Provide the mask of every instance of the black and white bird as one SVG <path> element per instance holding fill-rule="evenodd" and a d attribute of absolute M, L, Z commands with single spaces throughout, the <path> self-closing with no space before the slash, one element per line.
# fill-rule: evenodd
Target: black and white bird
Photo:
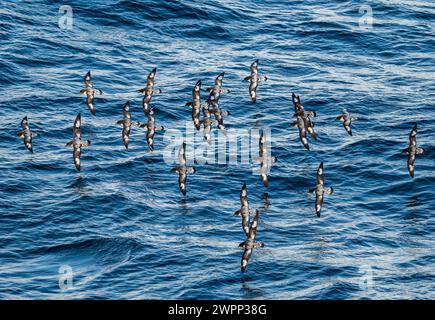
<path fill-rule="evenodd" d="M 142 127 L 146 127 L 147 129 L 146 139 L 150 150 L 153 151 L 154 149 L 154 136 L 156 131 L 164 131 L 165 129 L 164 127 L 160 125 L 156 125 L 155 120 L 155 115 L 154 117 L 155 109 L 153 108 L 146 110 L 145 114 L 147 117 L 147 122 L 145 125 L 141 125 Z"/>
<path fill-rule="evenodd" d="M 213 106 L 219 103 L 220 95 L 223 94 L 229 93 L 231 91 L 228 89 L 223 89 L 222 86 L 223 80 L 225 73 L 223 72 L 216 77 L 214 86 L 207 88 L 206 92 L 210 92 L 210 95 L 207 101 L 207 102 Z"/>
<path fill-rule="evenodd" d="M 403 150 L 404 153 L 408 155 L 408 159 L 407 164 L 409 173 L 411 177 L 414 177 L 414 172 L 415 168 L 414 166 L 416 155 L 424 154 L 425 150 L 424 149 L 417 146 L 417 138 L 416 140 L 417 132 L 417 124 L 415 124 L 411 131 L 409 135 L 409 144 L 407 148 Z"/>
<path fill-rule="evenodd" d="M 352 130 L 351 125 L 352 121 L 356 120 L 356 118 L 350 116 L 349 112 L 345 109 L 342 110 L 342 115 L 338 116 L 336 119 L 343 123 L 343 126 L 347 133 L 352 136 Z"/>
<path fill-rule="evenodd" d="M 28 119 L 26 115 L 22 120 L 21 123 L 22 131 L 18 132 L 17 136 L 24 140 L 23 141 L 25 146 L 29 151 L 33 153 L 33 148 L 32 139 L 37 136 L 37 134 L 30 131 L 30 129 Z"/>
<path fill-rule="evenodd" d="M 212 122 L 211 117 L 210 111 L 208 106 L 204 106 L 203 111 L 203 118 L 202 122 L 203 126 L 203 131 L 204 139 L 210 146 L 211 144 L 211 132 L 213 120 Z"/>
<path fill-rule="evenodd" d="M 187 183 L 187 175 L 190 174 L 194 174 L 196 171 L 195 167 L 189 167 L 187 166 L 186 157 L 186 144 L 187 143 L 183 142 L 179 149 L 178 155 L 179 165 L 170 171 L 175 172 L 179 174 L 179 181 L 178 179 L 179 188 L 181 192 L 184 196 L 186 195 Z"/>
<path fill-rule="evenodd" d="M 302 117 L 298 116 L 297 115 L 295 123 L 294 121 L 292 125 L 292 126 L 297 127 L 299 131 L 299 136 L 300 140 L 304 147 L 308 150 L 310 150 L 310 148 L 307 137 L 307 132 L 304 119 Z"/>
<path fill-rule="evenodd" d="M 263 81 L 267 81 L 268 78 L 265 76 L 260 76 L 258 73 L 258 68 L 259 60 L 257 59 L 252 63 L 250 67 L 251 75 L 244 78 L 245 81 L 249 81 L 250 83 L 249 88 L 249 92 L 251 99 L 253 103 L 256 103 L 257 95 L 256 90 L 257 92 L 258 83 Z"/>
<path fill-rule="evenodd" d="M 130 101 L 128 101 L 124 104 L 123 109 L 123 119 L 118 121 L 117 122 L 118 125 L 122 125 L 123 126 L 122 135 L 123 142 L 126 149 L 128 149 L 129 141 L 129 136 L 131 131 L 131 127 L 135 126 L 142 127 L 146 127 L 146 124 L 139 122 L 133 122 L 131 118 L 130 105 Z"/>
<path fill-rule="evenodd" d="M 305 109 L 301 102 L 300 97 L 299 95 L 294 95 L 296 94 L 292 93 L 292 99 L 294 106 L 295 111 L 294 113 L 294 117 L 300 117 L 303 119 L 305 130 L 306 131 L 312 136 L 314 140 L 317 140 L 317 134 L 314 129 L 315 123 L 311 120 L 317 115 L 315 111 L 311 111 L 305 110 Z"/>
<path fill-rule="evenodd" d="M 94 89 L 90 70 L 85 74 L 84 81 L 85 88 L 80 91 L 80 93 L 85 95 L 87 96 L 86 100 L 87 106 L 90 112 L 95 116 L 96 112 L 94 104 L 94 96 L 97 95 L 101 95 L 104 93 L 100 90 L 95 88 Z"/>
<path fill-rule="evenodd" d="M 271 164 L 277 162 L 277 158 L 270 155 L 268 147 L 268 143 L 266 138 L 267 136 L 263 130 L 260 135 L 259 142 L 259 157 L 258 159 L 260 163 L 260 176 L 263 183 L 265 187 L 269 186 L 268 176 L 271 166 Z"/>
<path fill-rule="evenodd" d="M 156 76 L 157 68 L 153 68 L 147 77 L 147 82 L 146 87 L 138 90 L 138 92 L 139 92 L 145 95 L 144 96 L 142 103 L 143 110 L 146 116 L 151 102 L 151 100 L 154 94 L 159 94 L 163 92 L 159 89 L 154 89 L 154 81 Z"/>
<path fill-rule="evenodd" d="M 309 190 L 310 194 L 314 192 L 316 196 L 315 205 L 315 210 L 318 217 L 320 217 L 322 207 L 325 194 L 329 195 L 333 193 L 334 191 L 332 187 L 325 188 L 324 185 L 324 173 L 323 162 L 321 162 L 318 168 L 317 173 L 317 182 L 316 187 L 313 188 Z"/>
<path fill-rule="evenodd" d="M 249 205 L 248 198 L 246 183 L 244 183 L 241 190 L 240 194 L 240 198 L 241 208 L 234 213 L 234 215 L 237 215 L 242 217 L 242 224 L 243 232 L 244 230 L 246 236 L 248 236 L 250 225 L 250 209 Z"/>
<path fill-rule="evenodd" d="M 80 171 L 81 165 L 81 149 L 82 147 L 86 147 L 91 145 L 91 141 L 89 140 L 82 140 L 81 137 L 81 114 L 79 113 L 76 118 L 74 123 L 73 132 L 73 140 L 69 141 L 66 145 L 67 146 L 72 146 L 73 148 L 73 158 L 75 166 L 78 171 Z"/>
<path fill-rule="evenodd" d="M 192 91 L 192 101 L 187 103 L 186 102 L 186 106 L 190 106 L 192 109 L 192 120 L 196 129 L 200 131 L 201 123 L 200 116 L 202 107 L 205 105 L 201 103 L 201 99 L 200 94 L 202 83 L 200 79 L 195 85 Z"/>
<path fill-rule="evenodd" d="M 253 251 L 253 249 L 265 247 L 264 243 L 256 241 L 256 237 L 259 217 L 260 212 L 257 209 L 255 215 L 250 225 L 246 240 L 243 242 L 239 244 L 239 247 L 243 248 L 244 250 L 241 261 L 241 271 L 245 273 L 250 258 L 251 258 Z"/>

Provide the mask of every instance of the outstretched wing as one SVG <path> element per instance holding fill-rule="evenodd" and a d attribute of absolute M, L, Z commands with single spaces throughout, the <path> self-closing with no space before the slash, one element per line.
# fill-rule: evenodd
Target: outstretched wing
<path fill-rule="evenodd" d="M 261 213 L 257 209 L 253 220 L 251 223 L 248 236 L 248 240 L 250 240 L 253 242 L 254 242 L 256 237 L 257 231 L 258 222 L 259 218 L 259 214 Z"/>
<path fill-rule="evenodd" d="M 297 120 L 298 122 L 299 136 L 302 143 L 307 150 L 310 150 L 307 138 L 306 133 L 305 125 L 302 118 L 300 117 L 299 116 Z"/>
<path fill-rule="evenodd" d="M 257 95 L 256 92 L 258 84 L 258 82 L 256 78 L 255 77 L 255 81 L 253 77 L 251 77 L 250 82 L 249 88 L 249 92 L 251 99 L 253 103 L 256 103 L 256 99 Z"/>
<path fill-rule="evenodd" d="M 323 192 L 321 193 L 316 192 L 315 210 L 318 217 L 320 217 L 321 210 L 323 202 L 324 197 Z"/>
<path fill-rule="evenodd" d="M 409 152 L 408 155 L 408 159 L 407 164 L 409 173 L 412 178 L 414 177 L 414 170 L 415 156 L 416 158 L 415 152 Z"/>
<path fill-rule="evenodd" d="M 186 162 L 185 147 L 186 145 L 184 141 L 183 143 L 179 149 L 178 158 L 180 166 L 184 167 L 185 165 L 186 167 Z"/>
<path fill-rule="evenodd" d="M 92 83 L 91 73 L 89 70 L 84 77 L 84 81 L 85 87 L 87 87 L 92 88 L 93 84 Z"/>
<path fill-rule="evenodd" d="M 23 130 L 30 130 L 29 128 L 29 124 L 27 116 L 26 116 L 22 119 L 21 124 L 21 126 Z"/>
<path fill-rule="evenodd" d="M 192 91 L 192 97 L 193 101 L 199 101 L 200 99 L 200 94 L 202 82 L 201 80 L 198 80 L 194 87 Z"/>
<path fill-rule="evenodd" d="M 247 192 L 247 190 L 246 183 L 244 183 L 241 190 L 240 194 L 240 198 L 241 206 L 244 207 L 249 207 Z"/>
<path fill-rule="evenodd" d="M 73 131 L 73 135 L 74 139 L 80 139 L 81 137 L 81 114 L 79 113 L 76 118 L 74 124 Z"/>
<path fill-rule="evenodd" d="M 90 112 L 94 115 L 96 114 L 94 104 L 94 95 L 93 93 L 91 94 L 87 94 L 86 101 L 87 106 Z"/>
<path fill-rule="evenodd" d="M 244 272 L 245 272 L 246 268 L 247 268 L 248 262 L 252 254 L 253 248 L 245 248 L 242 258 L 241 263 L 241 271 Z"/>
<path fill-rule="evenodd" d="M 323 162 L 321 162 L 317 170 L 317 185 L 322 185 L 323 187 L 324 181 L 324 175 Z"/>
<path fill-rule="evenodd" d="M 155 69 L 154 67 L 150 73 L 149 72 L 148 79 L 154 79 L 157 71 L 157 70 L 156 66 Z"/>
<path fill-rule="evenodd" d="M 130 101 L 128 101 L 124 104 L 123 109 L 123 113 L 124 119 L 126 118 L 131 119 L 130 105 Z"/>
<path fill-rule="evenodd" d="M 75 166 L 78 171 L 80 171 L 81 159 L 80 161 L 81 153 L 81 147 L 78 145 L 74 144 L 73 153 L 73 158 Z"/>
<path fill-rule="evenodd" d="M 123 124 L 122 136 L 124 145 L 126 149 L 128 149 L 129 139 L 129 135 L 131 130 L 131 126 L 130 125 L 126 125 L 125 121 Z"/>
<path fill-rule="evenodd" d="M 260 173 L 261 179 L 263 183 L 264 186 L 267 187 L 269 186 L 267 171 L 268 171 L 268 167 L 267 160 L 266 161 L 262 160 L 260 164 Z"/>
<path fill-rule="evenodd" d="M 352 129 L 350 125 L 350 120 L 348 123 L 346 122 L 343 123 L 343 126 L 349 135 L 352 136 Z"/>
<path fill-rule="evenodd" d="M 416 147 L 417 143 L 416 139 L 417 131 L 417 124 L 415 124 L 410 133 L 409 138 L 409 146 L 413 146 Z"/>
<path fill-rule="evenodd" d="M 179 172 L 179 188 L 183 195 L 186 195 L 186 185 L 187 175 L 185 171 L 181 170 Z"/>

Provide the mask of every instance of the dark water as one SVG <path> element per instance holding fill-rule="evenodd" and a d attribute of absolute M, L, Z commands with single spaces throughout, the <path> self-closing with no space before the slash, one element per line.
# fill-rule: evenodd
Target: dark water
<path fill-rule="evenodd" d="M 72 30 L 58 27 L 60 1 L 1 1 L 0 13 L 0 299 L 22 298 L 53 299 L 87 298 L 158 299 L 288 299 L 435 298 L 434 178 L 435 82 L 435 4 L 431 1 L 369 1 L 374 24 L 359 23 L 362 16 L 369 13 L 359 1 L 74 1 Z M 221 98 L 221 106 L 232 113 L 226 119 L 228 133 L 265 127 L 271 130 L 272 154 L 280 159 L 270 172 L 270 187 L 266 189 L 252 170 L 256 163 L 194 164 L 198 172 L 188 178 L 188 195 L 183 198 L 163 153 L 171 141 L 160 133 L 156 134 L 154 153 L 148 150 L 143 131 L 134 127 L 128 151 L 122 146 L 121 129 L 114 124 L 122 115 L 122 104 L 131 99 L 133 118 L 144 121 L 139 90 L 153 67 L 158 67 L 156 86 L 164 91 L 153 98 L 157 121 L 171 131 L 191 129 L 190 109 L 183 105 L 190 100 L 192 87 L 199 78 L 209 87 L 218 73 L 225 71 L 224 85 L 233 92 Z M 232 215 L 239 205 L 239 190 L 246 181 L 251 205 L 262 212 L 257 236 L 267 247 L 255 250 L 246 273 L 240 273 L 241 250 L 237 246 L 244 238 L 239 218 Z M 316 127 L 319 137 L 308 152 L 300 144 L 297 129 L 290 127 L 293 110 L 291 92 L 299 93 L 306 108 L 317 112 Z M 70 149 L 63 146 L 71 139 L 73 121 L 78 111 L 83 113 L 82 135 L 94 143 L 83 150 L 81 173 L 75 170 Z M 334 194 L 326 197 L 321 219 L 314 214 L 314 198 L 306 192 L 315 182 L 315 172 L 320 161 L 324 161 L 326 184 L 335 188 Z M 418 122 L 418 143 L 427 152 L 417 157 L 415 179 L 409 177 L 402 149 L 406 148 L 413 123 Z M 258 104 L 251 104 L 243 77 L 248 76 L 250 62 L 260 58 L 260 71 L 270 79 L 258 87 Z M 82 76 L 91 69 L 95 86 L 105 93 L 94 100 L 98 116 L 91 116 L 79 91 L 83 87 Z M 17 136 L 23 116 L 28 115 L 31 129 L 40 135 L 34 139 L 34 155 L 27 151 Z M 351 138 L 335 118 L 344 107 L 357 117 Z M 59 274 L 65 270 L 73 277 L 65 280 Z"/>

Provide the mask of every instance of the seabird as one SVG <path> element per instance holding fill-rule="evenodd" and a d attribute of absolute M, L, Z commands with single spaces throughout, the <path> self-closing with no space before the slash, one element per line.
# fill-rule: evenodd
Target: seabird
<path fill-rule="evenodd" d="M 239 247 L 243 248 L 244 252 L 241 261 L 241 271 L 244 273 L 247 267 L 248 263 L 253 251 L 253 249 L 258 248 L 265 247 L 264 243 L 255 241 L 256 236 L 259 217 L 260 212 L 257 209 L 256 212 L 252 222 L 250 224 L 249 231 L 247 237 L 247 239 L 243 242 L 239 244 Z"/>
<path fill-rule="evenodd" d="M 128 149 L 129 139 L 129 135 L 131 130 L 131 126 L 146 127 L 146 124 L 139 122 L 133 122 L 131 119 L 130 105 L 130 101 L 128 101 L 124 104 L 123 109 L 123 119 L 118 121 L 117 122 L 118 125 L 122 125 L 123 126 L 122 135 L 123 142 L 126 149 Z"/>
<path fill-rule="evenodd" d="M 202 106 L 200 97 L 201 85 L 202 83 L 200 79 L 195 85 L 192 91 L 192 101 L 187 103 L 186 102 L 186 106 L 190 106 L 192 109 L 192 120 L 197 130 L 200 130 L 201 123 L 200 118 L 200 113 Z"/>
<path fill-rule="evenodd" d="M 250 81 L 249 89 L 249 93 L 252 101 L 254 103 L 256 103 L 256 99 L 257 95 L 256 92 L 258 84 L 258 82 L 265 81 L 267 81 L 268 78 L 265 76 L 259 76 L 258 71 L 258 66 L 259 60 L 257 59 L 252 63 L 250 67 L 251 75 L 247 77 L 244 78 L 245 81 Z"/>
<path fill-rule="evenodd" d="M 186 145 L 184 141 L 183 143 L 179 149 L 178 157 L 179 161 L 179 166 L 175 167 L 171 171 L 179 174 L 179 188 L 182 194 L 185 196 L 186 194 L 187 174 L 194 174 L 196 171 L 195 167 L 188 167 L 186 162 L 186 158 L 185 149 Z"/>
<path fill-rule="evenodd" d="M 300 140 L 304 146 L 307 150 L 310 150 L 306 133 L 306 129 L 304 120 L 302 117 L 298 116 L 296 117 L 296 121 L 291 124 L 299 129 L 299 134 Z"/>
<path fill-rule="evenodd" d="M 32 133 L 30 130 L 29 124 L 27 116 L 26 116 L 22 119 L 21 124 L 21 126 L 23 130 L 16 135 L 22 139 L 23 139 L 24 144 L 27 149 L 31 152 L 33 153 L 33 151 L 32 138 L 37 136 L 37 134 L 36 133 Z"/>
<path fill-rule="evenodd" d="M 316 197 L 315 206 L 315 210 L 318 217 L 320 217 L 321 210 L 323 202 L 324 194 L 330 195 L 334 191 L 332 187 L 326 188 L 324 186 L 324 175 L 323 162 L 321 162 L 318 168 L 317 173 L 317 182 L 316 187 L 313 188 L 308 191 L 311 193 L 315 192 Z"/>
<path fill-rule="evenodd" d="M 84 140 L 84 142 L 81 138 L 81 114 L 79 113 L 76 118 L 74 123 L 73 132 L 73 140 L 72 140 L 65 145 L 68 146 L 72 146 L 73 148 L 73 157 L 75 166 L 78 171 L 80 171 L 80 165 L 81 149 L 82 147 L 86 147 L 91 145 L 91 141 L 89 140 Z"/>
<path fill-rule="evenodd" d="M 337 117 L 336 119 L 342 122 L 344 127 L 348 134 L 352 136 L 352 132 L 351 125 L 352 121 L 356 119 L 352 117 L 351 117 L 349 113 L 346 109 L 344 109 L 342 110 L 343 114 Z"/>
<path fill-rule="evenodd" d="M 263 183 L 266 188 L 269 184 L 268 179 L 268 174 L 270 170 L 271 164 L 276 162 L 278 158 L 270 156 L 267 146 L 266 136 L 262 130 L 259 140 L 259 150 L 260 172 L 260 176 Z"/>
<path fill-rule="evenodd" d="M 417 124 L 415 124 L 411 131 L 409 135 L 409 146 L 405 149 L 402 151 L 408 155 L 408 159 L 407 164 L 409 173 L 411 177 L 414 177 L 414 164 L 416 156 L 417 155 L 423 154 L 425 151 L 423 148 L 417 147 L 417 142 L 416 138 L 417 132 Z"/>
<path fill-rule="evenodd" d="M 157 70 L 157 68 L 154 68 L 149 74 L 147 78 L 147 82 L 146 87 L 138 90 L 138 92 L 144 94 L 144 97 L 142 102 L 143 110 L 146 116 L 149 105 L 154 94 L 159 94 L 163 92 L 159 89 L 154 89 L 154 82 Z"/>
<path fill-rule="evenodd" d="M 204 139 L 210 146 L 211 144 L 211 128 L 212 122 L 209 108 L 208 106 L 204 106 L 203 111 L 203 119 L 202 124 L 203 122 L 203 129 Z"/>
<path fill-rule="evenodd" d="M 165 129 L 162 125 L 156 126 L 155 121 L 154 112 L 155 108 L 150 108 L 152 109 L 147 109 L 145 113 L 147 117 L 148 120 L 145 126 L 147 129 L 146 140 L 147 138 L 147 143 L 151 151 L 155 150 L 154 149 L 154 145 L 153 142 L 155 131 L 164 131 Z"/>
<path fill-rule="evenodd" d="M 87 106 L 90 112 L 94 115 L 96 114 L 95 108 L 94 105 L 94 95 L 102 95 L 102 91 L 98 89 L 94 89 L 90 71 L 88 71 L 85 76 L 84 79 L 85 88 L 80 91 L 80 93 L 85 95 L 87 96 L 86 100 Z"/>
<path fill-rule="evenodd" d="M 241 215 L 242 219 L 242 227 L 246 235 L 248 237 L 250 225 L 249 227 L 250 219 L 250 210 L 248 200 L 247 190 L 246 183 L 244 183 L 241 190 L 240 194 L 240 198 L 241 208 L 234 213 L 234 215 Z"/>

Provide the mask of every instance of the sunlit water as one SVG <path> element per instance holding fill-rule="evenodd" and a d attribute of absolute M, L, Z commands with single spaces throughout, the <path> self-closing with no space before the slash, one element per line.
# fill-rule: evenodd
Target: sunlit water
<path fill-rule="evenodd" d="M 0 15 L 0 298 L 68 299 L 73 298 L 174 299 L 288 299 L 435 298 L 434 154 L 435 104 L 434 58 L 435 6 L 432 1 L 371 1 L 363 8 L 360 1 L 171 1 L 74 1 L 72 30 L 59 28 L 59 5 L 49 1 L 1 1 Z M 198 173 L 189 176 L 187 197 L 178 191 L 177 178 L 162 154 L 171 141 L 159 133 L 155 136 L 155 152 L 148 151 L 143 130 L 133 128 L 128 151 L 121 142 L 121 128 L 114 123 L 122 117 L 122 104 L 131 99 L 133 119 L 145 121 L 138 89 L 145 85 L 146 77 L 153 67 L 158 67 L 156 86 L 164 91 L 153 98 L 158 123 L 182 133 L 190 123 L 191 110 L 183 105 L 190 100 L 192 87 L 199 78 L 209 87 L 218 73 L 225 71 L 224 86 L 233 91 L 221 98 L 221 107 L 232 112 L 226 119 L 228 133 L 261 128 L 271 128 L 272 153 L 279 161 L 271 168 L 269 189 L 252 170 L 256 163 L 195 164 Z M 239 218 L 232 215 L 239 207 L 239 191 L 246 181 L 251 206 L 262 211 L 257 236 L 267 247 L 255 250 L 245 274 L 240 272 L 241 251 L 237 245 L 244 240 Z M 306 108 L 316 111 L 317 142 L 310 140 L 311 151 L 306 151 L 300 143 L 297 129 L 290 126 L 293 112 L 291 92 L 299 93 Z M 74 169 L 71 150 L 63 146 L 71 139 L 73 120 L 82 111 L 82 135 L 94 143 L 83 151 L 81 173 Z M 316 168 L 324 161 L 326 184 L 336 191 L 325 199 L 321 218 L 315 217 L 313 196 L 306 191 L 315 185 Z M 427 151 L 416 158 L 415 179 L 409 178 L 404 150 L 413 123 L 418 122 L 417 143 Z M 259 58 L 260 72 L 270 78 L 258 87 L 258 104 L 251 104 L 244 76 L 248 76 L 250 62 Z M 91 69 L 95 86 L 105 94 L 95 99 L 96 117 L 88 112 L 84 96 L 79 95 L 83 76 Z M 28 115 L 31 129 L 40 135 L 34 139 L 34 155 L 27 151 L 17 135 L 23 116 Z M 344 107 L 356 117 L 351 138 L 336 119 Z M 64 281 L 59 271 L 72 270 L 72 281 Z"/>

